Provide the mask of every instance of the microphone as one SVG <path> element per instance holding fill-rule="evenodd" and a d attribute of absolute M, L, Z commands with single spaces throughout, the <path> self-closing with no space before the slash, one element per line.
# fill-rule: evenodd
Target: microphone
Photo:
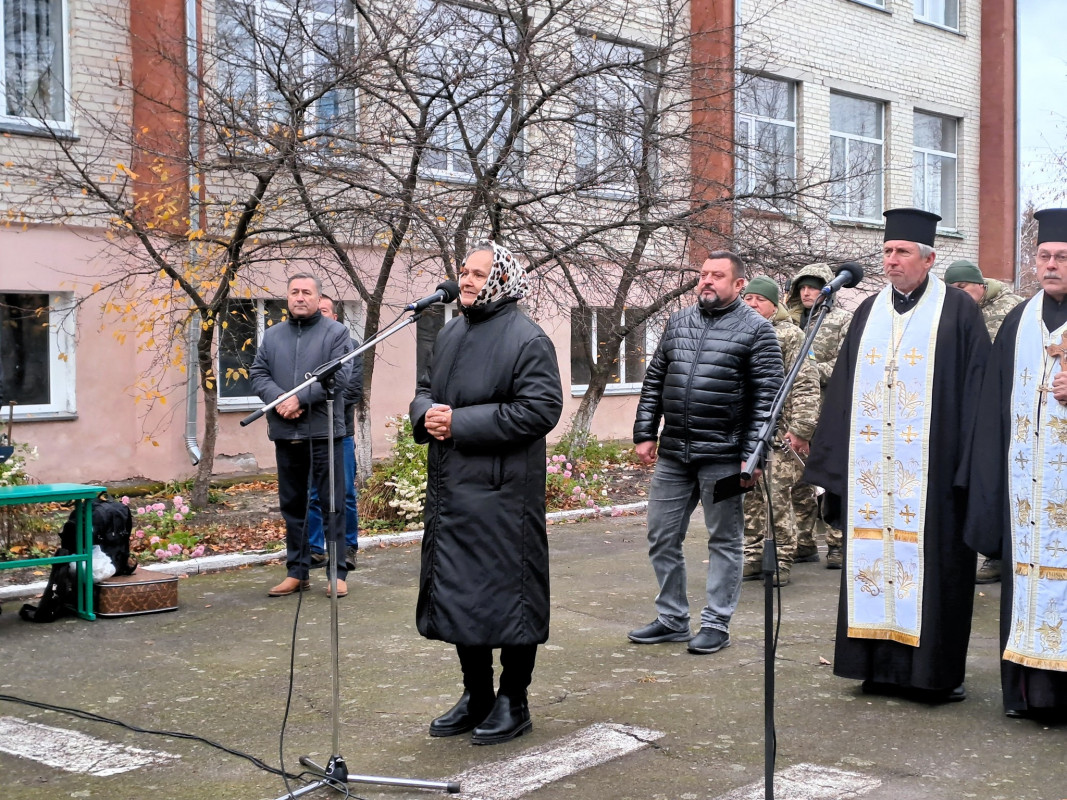
<path fill-rule="evenodd" d="M 821 295 L 830 295 L 842 288 L 852 288 L 858 285 L 861 281 L 864 275 L 863 267 L 859 264 L 854 262 L 848 262 L 841 265 L 838 269 L 836 275 L 831 282 L 824 286 L 821 290 Z"/>
<path fill-rule="evenodd" d="M 404 311 L 420 312 L 429 306 L 439 302 L 447 303 L 456 299 L 460 292 L 457 282 L 449 280 L 439 284 L 433 294 L 406 305 Z"/>

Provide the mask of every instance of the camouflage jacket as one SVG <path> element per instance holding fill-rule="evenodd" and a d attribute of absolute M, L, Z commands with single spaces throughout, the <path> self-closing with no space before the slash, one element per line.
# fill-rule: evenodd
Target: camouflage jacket
<path fill-rule="evenodd" d="M 812 345 L 811 353 L 816 363 L 821 388 L 824 391 L 832 373 L 845 336 L 852 319 L 851 313 L 836 306 L 826 316 Z M 813 275 L 828 283 L 835 277 L 827 264 L 813 264 L 799 270 L 793 279 L 791 288 L 786 303 L 786 308 L 793 322 L 800 327 L 805 310 L 799 295 L 798 279 L 808 275 Z"/>
<path fill-rule="evenodd" d="M 986 292 L 980 304 L 980 308 L 991 340 L 995 338 L 997 333 L 1007 314 L 1017 305 L 1023 301 L 1021 297 L 1011 292 L 1005 284 L 997 280 L 987 278 L 986 285 Z"/>
<path fill-rule="evenodd" d="M 783 410 L 778 429 L 779 437 L 787 431 L 800 438 L 809 441 L 813 435 L 820 411 L 820 389 L 818 372 L 815 360 L 809 353 L 805 358 L 804 363 L 790 392 Z M 790 319 L 788 312 L 781 305 L 772 321 L 782 350 L 785 371 L 789 370 L 796 359 L 803 343 L 804 334 Z"/>

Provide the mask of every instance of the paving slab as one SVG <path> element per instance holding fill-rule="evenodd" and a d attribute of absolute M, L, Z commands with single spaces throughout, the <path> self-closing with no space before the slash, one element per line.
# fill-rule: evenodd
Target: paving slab
<path fill-rule="evenodd" d="M 746 582 L 731 632 L 732 646 L 714 655 L 692 656 L 679 644 L 633 646 L 625 633 L 653 619 L 654 578 L 646 556 L 644 516 L 555 523 L 550 528 L 553 610 L 550 642 L 540 649 L 530 698 L 535 726 L 530 734 L 500 746 L 473 747 L 468 737 L 430 738 L 427 723 L 452 705 L 462 689 L 453 647 L 420 638 L 414 624 L 419 562 L 419 544 L 376 547 L 362 553 L 340 613 L 341 752 L 353 773 L 435 780 L 477 776 L 458 798 L 520 796 L 538 800 L 685 800 L 764 797 L 763 587 Z M 0 694 L 90 711 L 141 728 L 195 734 L 278 765 L 281 750 L 288 770 L 297 771 L 301 754 L 325 763 L 332 750 L 330 608 L 322 572 L 313 574 L 313 589 L 299 599 L 266 597 L 283 572 L 276 564 L 181 578 L 178 611 L 164 614 L 35 625 L 18 620 L 15 603 L 5 603 L 0 620 Z M 777 754 L 775 796 L 784 800 L 841 797 L 906 800 L 954 798 L 1060 800 L 1067 797 L 1067 729 L 1002 716 L 996 634 L 1000 586 L 978 587 L 965 703 L 936 707 L 860 694 L 858 684 L 832 676 L 834 624 L 840 575 L 821 564 L 797 564 L 781 596 L 783 618 L 777 661 Z M 178 736 L 157 736 L 0 700 L 0 792 L 5 800 L 87 797 L 115 800 L 283 797 L 287 790 L 281 779 L 236 756 Z M 150 752 L 159 756 L 122 772 L 75 763 L 56 765 L 56 746 L 37 748 L 42 761 L 27 752 L 25 737 L 43 727 L 84 735 L 73 740 L 110 743 L 115 753 Z M 694 524 L 686 545 L 692 612 L 699 612 L 707 553 L 704 533 Z M 435 792 L 353 784 L 352 795 L 376 799 L 432 797 Z M 15 731 L 22 748 L 4 747 L 4 731 Z M 293 665 L 285 741 L 279 742 Z M 308 797 L 342 796 L 323 788 Z"/>

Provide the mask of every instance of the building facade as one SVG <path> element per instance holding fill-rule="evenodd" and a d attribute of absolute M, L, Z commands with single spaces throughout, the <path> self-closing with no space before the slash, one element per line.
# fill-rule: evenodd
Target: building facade
<path fill-rule="evenodd" d="M 477 158 L 463 158 L 477 133 L 444 110 L 418 175 L 432 178 L 409 200 L 368 196 L 350 173 L 343 191 L 314 157 L 301 160 L 302 172 L 339 198 L 326 212 L 356 219 L 340 252 L 328 253 L 322 239 L 296 250 L 275 230 L 239 279 L 218 315 L 220 351 L 214 354 L 220 405 L 216 473 L 253 473 L 273 470 L 273 452 L 262 425 L 238 425 L 254 406 L 245 373 L 265 328 L 282 318 L 285 275 L 338 262 L 366 279 L 361 292 L 340 266 L 324 270 L 327 291 L 340 300 L 355 337 L 366 334 L 367 296 L 395 228 L 395 207 L 418 206 L 422 237 L 401 252 L 380 301 L 380 324 L 445 277 L 451 238 L 463 219 L 454 200 L 502 150 L 513 148 L 504 164 L 554 203 L 539 206 L 541 219 L 511 233 L 546 274 L 527 306 L 556 343 L 567 402 L 558 436 L 581 404 L 599 358 L 613 361 L 591 430 L 600 437 L 629 438 L 640 384 L 666 312 L 687 300 L 680 266 L 699 261 L 701 249 L 740 242 L 754 219 L 772 232 L 782 219 L 806 231 L 811 249 L 877 263 L 883 209 L 915 204 L 941 213 L 938 267 L 958 257 L 978 257 L 986 274 L 1010 280 L 1014 273 L 1014 84 L 1003 64 L 1014 63 L 1012 2 L 971 0 L 698 0 L 681 7 L 694 34 L 684 65 L 672 64 L 672 50 L 652 46 L 672 5 L 643 3 L 609 14 L 594 4 L 558 26 L 567 70 L 615 59 L 599 78 L 576 78 L 544 120 L 511 143 L 493 127 L 513 114 L 492 86 L 462 101 L 488 133 Z M 196 378 L 194 324 L 178 330 L 168 305 L 183 295 L 161 290 L 149 258 L 155 238 L 135 235 L 148 218 L 167 248 L 186 247 L 179 270 L 210 296 L 212 283 L 196 269 L 233 246 L 231 222 L 263 173 L 247 163 L 272 152 L 284 90 L 283 50 L 269 46 L 277 18 L 302 7 L 305 30 L 328 31 L 343 66 L 323 68 L 320 49 L 307 45 L 297 60 L 309 85 L 359 62 L 369 44 L 347 2 L 146 0 L 131 7 L 121 0 L 24 0 L 2 4 L 3 55 L 0 85 L 0 213 L 0 355 L 3 367 L 3 419 L 13 418 L 12 438 L 38 446 L 39 459 L 28 468 L 42 482 L 186 479 L 204 432 L 203 393 Z M 378 144 L 377 168 L 400 169 L 404 127 L 367 92 L 346 92 L 341 81 L 305 104 L 307 140 Z M 365 429 L 377 457 L 389 451 L 387 418 L 404 413 L 434 332 L 454 311 L 442 308 L 380 345 Z M 662 273 L 620 300 L 615 292 L 639 237 L 630 216 L 646 176 L 654 175 L 657 224 L 638 265 L 658 264 Z M 590 220 L 623 219 L 608 231 L 577 282 L 557 263 Z M 408 60 L 412 73 L 448 72 L 464 49 L 446 24 L 424 42 L 435 61 Z M 654 100 L 678 91 L 662 77 L 692 68 L 711 77 L 701 104 Z M 679 205 L 707 204 L 703 239 L 677 223 Z M 663 115 L 652 148 L 644 122 L 664 106 L 683 110 L 687 121 Z M 504 30 L 500 44 L 473 50 L 473 57 L 492 64 L 515 43 Z M 285 230 L 310 237 L 312 215 L 293 212 Z M 626 327 L 618 357 L 601 347 L 620 322 Z M 468 10 L 462 22 L 494 31 L 494 16 Z M 646 320 L 640 311 L 671 292 L 679 295 Z M 215 158 L 210 181 L 197 177 L 210 156 L 228 149 L 231 159 Z M 227 60 L 217 44 L 229 36 L 241 57 Z M 138 303 L 149 297 L 165 310 L 149 318 Z M 337 128 L 348 116 L 359 121 L 359 134 Z M 289 180 L 276 201 L 298 196 Z M 565 117 L 568 131 L 550 128 Z"/>

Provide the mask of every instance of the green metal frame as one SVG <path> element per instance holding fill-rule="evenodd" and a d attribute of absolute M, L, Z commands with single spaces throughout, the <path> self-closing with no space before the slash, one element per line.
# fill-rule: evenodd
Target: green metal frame
<path fill-rule="evenodd" d="M 106 487 L 75 484 L 45 484 L 0 487 L 0 506 L 8 506 L 58 502 L 74 502 L 77 515 L 76 542 L 77 552 L 71 555 L 24 559 L 0 562 L 0 570 L 67 563 L 75 563 L 77 572 L 76 589 L 76 613 L 84 619 L 92 620 L 96 618 L 93 611 L 92 548 L 92 506 L 90 501 L 106 491 Z"/>

